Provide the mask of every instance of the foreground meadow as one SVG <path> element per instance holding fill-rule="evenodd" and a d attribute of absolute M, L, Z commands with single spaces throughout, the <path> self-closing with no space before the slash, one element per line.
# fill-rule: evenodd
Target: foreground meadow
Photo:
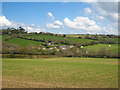
<path fill-rule="evenodd" d="M 95 58 L 48 58 L 30 59 L 17 59 L 7 58 L 3 58 L 3 69 L 3 88 L 117 88 L 118 86 L 118 60 L 116 59 Z"/>

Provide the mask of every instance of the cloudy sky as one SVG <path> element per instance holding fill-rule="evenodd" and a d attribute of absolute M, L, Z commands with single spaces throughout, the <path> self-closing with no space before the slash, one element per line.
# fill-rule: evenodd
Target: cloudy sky
<path fill-rule="evenodd" d="M 2 14 L 0 14 L 0 28 L 4 28 L 11 27 L 17 28 L 20 26 L 27 30 L 25 31 L 32 32 L 47 32 L 63 34 L 63 33 L 68 34 L 112 34 L 118 34 L 118 3 L 116 2 L 72 2 L 68 2 L 67 0 L 63 2 L 2 2 L 1 6 L 2 4 Z"/>

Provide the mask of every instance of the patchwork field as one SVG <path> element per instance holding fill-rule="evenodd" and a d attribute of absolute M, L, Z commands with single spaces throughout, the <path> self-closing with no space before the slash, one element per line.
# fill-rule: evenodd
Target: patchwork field
<path fill-rule="evenodd" d="M 57 39 L 62 41 L 67 40 L 74 41 L 75 42 L 79 42 L 83 44 L 86 43 L 90 44 L 89 43 L 95 40 L 85 39 L 81 39 L 73 37 L 61 37 L 57 36 L 45 35 L 33 35 L 31 36 L 24 36 L 27 38 L 32 38 L 37 39 L 41 38 L 47 40 L 51 39 L 54 40 L 55 39 L 56 40 Z"/>
<path fill-rule="evenodd" d="M 43 42 L 39 42 L 35 41 L 22 39 L 18 38 L 16 38 L 6 41 L 7 42 L 12 44 L 16 44 L 17 45 L 22 46 L 35 45 L 43 44 Z"/>
<path fill-rule="evenodd" d="M 6 35 L 2 35 L 1 37 L 0 35 L 1 40 L 3 40 L 3 41 L 10 36 Z"/>
<path fill-rule="evenodd" d="M 52 87 L 57 88 L 117 88 L 118 86 L 118 60 L 116 59 L 98 58 L 48 58 L 30 59 L 17 59 L 7 58 L 3 58 L 3 88 L 54 88 Z"/>
<path fill-rule="evenodd" d="M 96 52 L 102 49 L 108 50 L 113 52 L 114 53 L 118 53 L 118 48 L 119 50 L 118 45 L 119 44 L 95 44 L 97 45 L 92 45 L 84 47 L 89 51 L 91 50 L 95 52 Z"/>
<path fill-rule="evenodd" d="M 82 37 L 88 36 L 90 35 L 83 35 L 71 34 L 67 34 L 67 37 L 78 37 L 82 36 L 80 37 L 84 36 Z M 91 36 L 92 36 L 92 35 L 91 34 Z"/>

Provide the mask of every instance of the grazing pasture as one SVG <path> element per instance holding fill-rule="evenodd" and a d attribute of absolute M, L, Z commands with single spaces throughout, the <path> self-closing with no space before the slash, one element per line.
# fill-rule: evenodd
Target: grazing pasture
<path fill-rule="evenodd" d="M 3 88 L 117 88 L 118 86 L 118 59 L 99 58 L 64 58 L 58 57 L 60 58 L 48 58 L 30 59 L 19 59 L 7 58 L 3 58 L 3 66 L 2 64 L 3 72 Z"/>
<path fill-rule="evenodd" d="M 25 36 L 25 38 L 30 38 L 39 39 L 52 40 L 57 40 L 55 39 L 60 40 L 62 41 L 67 40 L 71 42 L 75 42 L 73 43 L 77 42 L 81 42 L 79 43 L 83 44 L 87 43 L 88 44 L 92 42 L 93 41 L 95 40 L 85 39 L 81 39 L 73 37 L 64 37 L 58 36 L 44 35 L 33 35 L 31 36 Z"/>
<path fill-rule="evenodd" d="M 0 39 L 3 41 L 9 37 L 8 35 L 2 35 L 1 37 L 0 35 Z"/>
<path fill-rule="evenodd" d="M 5 42 L 7 42 L 13 44 L 15 44 L 21 46 L 36 45 L 43 44 L 43 42 L 39 42 L 35 41 L 22 39 L 18 38 L 15 38 L 11 39 Z"/>
<path fill-rule="evenodd" d="M 91 51 L 91 50 L 95 52 L 97 52 L 102 49 L 108 50 L 113 52 L 114 53 L 118 53 L 118 44 L 95 44 L 97 45 L 92 45 L 84 47 L 89 51 Z"/>
<path fill-rule="evenodd" d="M 84 35 L 72 34 L 68 34 L 65 36 L 70 37 L 79 37 L 82 36 L 80 37 L 90 36 L 90 35 Z M 91 35 L 91 37 L 92 36 L 94 35 Z"/>
<path fill-rule="evenodd" d="M 117 43 L 120 43 L 120 38 L 102 38 L 109 41 L 113 41 Z"/>

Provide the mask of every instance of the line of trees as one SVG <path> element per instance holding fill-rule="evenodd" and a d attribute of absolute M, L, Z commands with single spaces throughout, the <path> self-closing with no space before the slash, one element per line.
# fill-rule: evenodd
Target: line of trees
<path fill-rule="evenodd" d="M 26 34 L 27 33 L 24 28 L 20 27 L 18 29 L 12 28 L 2 29 L 2 35 L 8 34 L 6 35 L 19 34 Z"/>

